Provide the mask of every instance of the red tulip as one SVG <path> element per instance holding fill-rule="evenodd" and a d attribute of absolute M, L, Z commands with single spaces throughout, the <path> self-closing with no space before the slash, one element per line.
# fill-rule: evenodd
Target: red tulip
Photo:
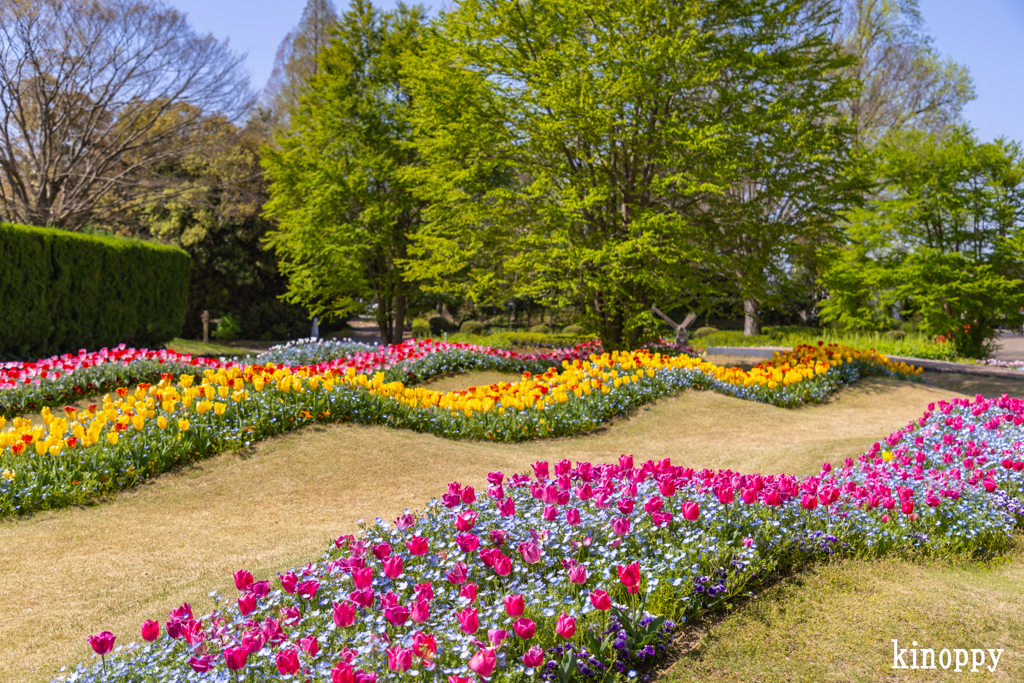
<path fill-rule="evenodd" d="M 311 600 L 315 597 L 319 587 L 319 582 L 315 580 L 309 580 L 296 584 L 296 591 L 302 599 Z"/>
<path fill-rule="evenodd" d="M 257 603 L 255 594 L 248 592 L 244 592 L 238 599 L 238 605 L 240 613 L 244 616 L 248 615 L 256 609 Z"/>
<path fill-rule="evenodd" d="M 470 510 L 459 514 L 456 519 L 456 529 L 461 532 L 469 532 L 473 527 L 478 517 L 478 513 Z"/>
<path fill-rule="evenodd" d="M 699 518 L 700 514 L 699 504 L 692 501 L 685 501 L 682 506 L 682 511 L 684 519 L 688 521 L 695 521 Z"/>
<path fill-rule="evenodd" d="M 633 594 L 637 593 L 639 590 L 640 579 L 639 564 L 635 562 L 625 566 L 617 565 L 617 570 L 620 580 L 627 588 L 628 593 Z"/>
<path fill-rule="evenodd" d="M 803 496 L 801 503 L 803 507 L 809 511 L 813 511 L 817 507 L 818 503 L 818 497 L 813 494 L 808 493 Z"/>
<path fill-rule="evenodd" d="M 413 536 L 410 540 L 405 542 L 405 544 L 412 555 L 417 556 L 426 555 L 429 551 L 429 546 L 427 538 L 423 537 Z"/>
<path fill-rule="evenodd" d="M 493 568 L 498 575 L 503 577 L 508 576 L 511 572 L 511 559 L 503 554 L 500 553 L 495 559 L 493 563 Z"/>
<path fill-rule="evenodd" d="M 311 657 L 316 657 L 319 650 L 319 642 L 317 638 L 313 636 L 307 636 L 299 640 L 299 647 L 307 654 Z"/>
<path fill-rule="evenodd" d="M 98 654 L 102 656 L 110 652 L 113 648 L 116 637 L 114 634 L 108 631 L 104 631 L 97 635 L 90 635 L 87 639 L 93 650 Z"/>
<path fill-rule="evenodd" d="M 299 660 L 297 651 L 291 648 L 279 650 L 276 656 L 276 663 L 279 673 L 283 675 L 289 675 L 294 674 L 298 671 L 299 665 Z"/>
<path fill-rule="evenodd" d="M 148 642 L 151 642 L 155 640 L 159 637 L 159 622 L 152 620 L 147 620 L 142 624 L 141 631 L 141 635 L 144 640 Z"/>
<path fill-rule="evenodd" d="M 344 663 L 340 663 L 331 670 L 331 683 L 354 683 L 353 668 L 349 665 Z"/>
<path fill-rule="evenodd" d="M 914 504 L 912 500 L 908 499 L 903 501 L 901 505 L 901 509 L 904 514 L 909 515 L 913 513 L 914 508 Z"/>
<path fill-rule="evenodd" d="M 412 650 L 414 655 L 426 661 L 432 659 L 437 650 L 437 645 L 434 636 L 425 634 L 421 631 L 417 631 L 414 635 L 413 640 L 413 646 Z"/>
<path fill-rule="evenodd" d="M 223 652 L 226 665 L 231 670 L 239 670 L 245 666 L 249 652 L 248 648 L 242 647 L 226 647 Z"/>
<path fill-rule="evenodd" d="M 410 619 L 411 611 L 409 608 L 399 604 L 389 605 L 384 609 L 384 614 L 386 619 L 391 625 L 398 626 L 402 626 Z"/>

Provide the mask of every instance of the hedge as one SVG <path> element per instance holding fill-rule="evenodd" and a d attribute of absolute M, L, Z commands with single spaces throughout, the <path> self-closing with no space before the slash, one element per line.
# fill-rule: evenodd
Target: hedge
<path fill-rule="evenodd" d="M 78 234 L 62 230 L 0 223 L 0 344 L 0 355 L 7 358 L 38 358 L 54 354 L 126 344 L 134 346 L 155 347 L 180 335 L 187 307 L 189 256 L 178 248 L 119 238 Z"/>

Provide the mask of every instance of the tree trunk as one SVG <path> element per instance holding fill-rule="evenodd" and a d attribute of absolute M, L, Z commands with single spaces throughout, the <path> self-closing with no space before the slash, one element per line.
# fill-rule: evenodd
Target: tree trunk
<path fill-rule="evenodd" d="M 394 330 L 393 337 L 394 341 L 391 343 L 400 344 L 403 340 L 406 312 L 406 298 L 404 294 L 400 294 L 395 296 L 394 319 Z"/>
<path fill-rule="evenodd" d="M 744 300 L 744 332 L 745 336 L 752 336 L 759 335 L 761 331 L 759 309 L 759 304 L 755 298 L 748 298 Z"/>

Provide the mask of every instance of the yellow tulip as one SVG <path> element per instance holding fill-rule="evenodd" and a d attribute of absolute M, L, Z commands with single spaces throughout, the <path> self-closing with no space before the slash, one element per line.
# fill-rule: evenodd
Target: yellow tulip
<path fill-rule="evenodd" d="M 107 439 L 111 445 L 117 445 L 119 437 L 116 431 L 112 431 L 107 433 Z"/>
<path fill-rule="evenodd" d="M 182 418 L 178 420 L 178 427 L 180 431 L 187 431 L 190 426 L 189 420 Z"/>

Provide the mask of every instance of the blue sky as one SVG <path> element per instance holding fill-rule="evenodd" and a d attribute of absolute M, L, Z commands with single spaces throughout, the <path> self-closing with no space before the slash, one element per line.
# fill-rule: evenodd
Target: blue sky
<path fill-rule="evenodd" d="M 977 99 L 966 107 L 965 116 L 983 141 L 1002 136 L 1024 143 L 1024 0 L 919 0 L 919 5 L 938 50 L 968 67 L 975 82 Z M 229 38 L 233 50 L 248 53 L 247 64 L 254 87 L 261 91 L 270 75 L 277 47 L 284 36 L 300 19 L 306 0 L 167 0 L 171 5 L 188 14 L 191 24 L 201 33 L 211 32 L 218 38 Z M 394 7 L 394 0 L 379 0 L 376 4 L 384 8 Z M 347 2 L 334 1 L 339 12 L 347 8 Z M 425 2 L 427 6 L 440 6 L 440 2 Z"/>

